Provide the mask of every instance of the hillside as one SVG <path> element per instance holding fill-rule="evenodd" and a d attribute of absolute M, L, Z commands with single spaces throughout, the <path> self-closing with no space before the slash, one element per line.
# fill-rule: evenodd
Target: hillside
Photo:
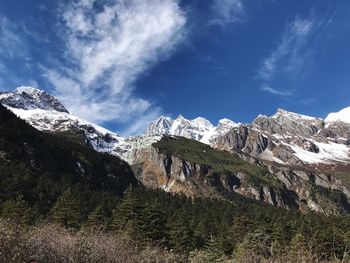
<path fill-rule="evenodd" d="M 120 196 L 129 185 L 139 185 L 127 163 L 111 155 L 98 153 L 84 145 L 68 140 L 63 136 L 39 132 L 17 117 L 7 109 L 0 105 L 0 189 L 1 203 L 9 199 L 20 197 L 27 201 L 29 205 L 39 210 L 39 214 L 45 214 L 63 192 L 69 188 L 71 188 L 80 193 L 87 206 L 92 206 L 94 191 L 99 195 L 107 193 L 112 196 Z"/>
<path fill-rule="evenodd" d="M 237 123 L 224 118 L 215 126 L 209 121 L 201 117 L 189 120 L 180 115 L 177 119 L 162 116 L 150 124 L 145 134 L 124 138 L 115 133 L 95 124 L 82 119 L 70 113 L 58 99 L 44 91 L 28 87 L 23 87 L 10 92 L 0 93 L 0 103 L 38 130 L 55 134 L 90 148 L 98 152 L 107 153 L 125 160 L 132 167 L 136 175 L 145 186 L 153 189 L 159 188 L 168 192 L 181 193 L 191 196 L 221 197 L 235 193 L 280 207 L 291 209 L 296 208 L 304 212 L 310 210 L 328 214 L 348 213 L 350 209 L 349 168 L 349 125 L 344 117 L 346 110 L 331 114 L 325 120 L 279 109 L 273 116 L 260 115 L 250 124 Z"/>
<path fill-rule="evenodd" d="M 0 244 L 0 252 L 4 260 L 18 262 L 27 260 L 28 254 L 46 262 L 69 262 L 73 259 L 80 263 L 83 258 L 90 262 L 114 262 L 121 259 L 125 262 L 137 262 L 141 260 L 163 262 L 241 262 L 253 256 L 257 262 L 276 260 L 293 260 L 297 257 L 312 262 L 327 262 L 347 259 L 349 217 L 327 217 L 310 213 L 303 215 L 295 210 L 290 211 L 261 203 L 239 195 L 233 191 L 224 193 L 225 185 L 218 186 L 216 179 L 208 185 L 206 176 L 233 176 L 238 173 L 243 173 L 262 182 L 271 179 L 265 168 L 248 163 L 230 153 L 213 149 L 207 145 L 181 137 L 166 137 L 152 146 L 158 154 L 176 158 L 198 165 L 207 172 L 202 180 L 194 180 L 202 188 L 226 198 L 193 198 L 157 190 L 151 190 L 141 187 L 127 164 L 114 156 L 98 153 L 82 144 L 67 138 L 64 134 L 56 135 L 37 131 L 0 105 Z"/>

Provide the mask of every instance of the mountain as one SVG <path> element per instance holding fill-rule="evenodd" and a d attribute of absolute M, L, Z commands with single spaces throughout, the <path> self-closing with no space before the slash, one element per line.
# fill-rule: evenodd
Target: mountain
<path fill-rule="evenodd" d="M 350 159 L 349 155 L 350 145 L 350 124 L 347 120 L 347 109 L 329 115 L 325 120 L 280 109 L 272 116 L 259 115 L 252 123 L 240 124 L 224 118 L 215 126 L 207 120 L 201 117 L 190 120 L 180 115 L 175 119 L 163 115 L 150 124 L 145 134 L 127 138 L 123 138 L 112 132 L 70 114 L 58 100 L 43 91 L 21 88 L 13 92 L 0 94 L 0 102 L 17 115 L 38 129 L 47 132 L 59 133 L 85 143 L 95 150 L 118 156 L 129 163 L 138 179 L 148 188 L 159 188 L 169 192 L 180 192 L 190 196 L 224 196 L 236 193 L 277 206 L 302 210 L 312 210 L 329 214 L 350 212 Z"/>
<path fill-rule="evenodd" d="M 204 118 L 200 117 L 196 118 L 192 120 L 189 120 L 180 115 L 175 119 L 171 119 L 170 117 L 160 116 L 157 120 L 150 124 L 146 132 L 146 135 L 169 135 L 180 136 L 199 141 L 203 143 L 210 144 L 214 141 L 217 137 L 226 133 L 231 129 L 240 125 L 234 122 L 227 119 L 221 119 L 216 127 L 209 121 Z"/>
<path fill-rule="evenodd" d="M 121 145 L 124 139 L 118 135 L 100 126 L 81 119 L 69 113 L 67 109 L 58 101 L 58 99 L 44 91 L 29 87 L 21 87 L 12 92 L 6 92 L 0 93 L 0 103 L 6 107 L 22 119 L 26 120 L 31 125 L 41 131 L 50 132 L 72 132 L 81 136 L 81 140 L 85 143 L 89 145 L 98 152 L 106 152 L 114 155 L 118 155 L 120 145 Z"/>
<path fill-rule="evenodd" d="M 243 125 L 239 128 L 235 129 L 217 139 L 215 147 L 244 155 L 246 155 L 266 161 L 286 166 L 302 166 L 316 169 L 322 171 L 338 172 L 349 171 L 350 166 L 350 124 L 342 121 L 334 121 L 330 118 L 323 120 L 322 119 L 298 114 L 279 109 L 276 114 L 270 117 L 262 115 L 258 116 L 251 124 Z"/>
<path fill-rule="evenodd" d="M 0 100 L 2 104 L 6 104 L 9 107 L 16 109 L 30 110 L 39 109 L 51 111 L 63 112 L 68 113 L 67 109 L 59 102 L 57 98 L 43 91 L 30 87 L 26 87 L 19 87 L 13 92 L 0 92 Z"/>

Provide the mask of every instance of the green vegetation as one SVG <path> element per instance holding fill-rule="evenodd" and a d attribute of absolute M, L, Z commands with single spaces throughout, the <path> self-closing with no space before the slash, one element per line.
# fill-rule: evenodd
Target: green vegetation
<path fill-rule="evenodd" d="M 79 217 L 86 218 L 91 209 L 99 203 L 108 208 L 114 205 L 116 200 L 122 195 L 129 185 L 137 185 L 138 183 L 128 164 L 113 156 L 98 153 L 84 145 L 79 144 L 60 136 L 39 132 L 14 115 L 1 105 L 0 108 L 0 210 L 8 209 L 18 203 L 22 198 L 26 203 L 35 212 L 37 217 L 45 217 L 61 195 L 69 189 L 76 197 L 79 203 L 83 205 Z"/>
<path fill-rule="evenodd" d="M 69 227 L 71 237 L 65 241 L 76 243 L 67 253 L 73 253 L 75 258 L 79 252 L 79 257 L 97 257 L 94 262 L 103 262 L 97 258 L 104 253 L 108 253 L 104 257 L 113 258 L 113 252 L 97 242 L 109 242 L 108 246 L 117 249 L 116 253 L 122 253 L 115 247 L 124 244 L 121 248 L 140 260 L 139 255 L 150 249 L 157 255 L 152 254 L 153 260 L 146 258 L 139 262 L 155 262 L 157 258 L 161 262 L 244 262 L 249 258 L 255 259 L 249 262 L 311 262 L 349 262 L 350 222 L 350 217 L 323 216 L 311 213 L 303 215 L 296 211 L 289 211 L 265 205 L 254 204 L 248 199 L 244 199 L 234 202 L 223 201 L 203 198 L 189 199 L 183 196 L 168 194 L 161 191 L 147 190 L 139 187 L 134 189 L 130 188 L 121 200 L 115 203 L 114 209 L 101 210 L 99 205 L 91 211 L 87 219 L 68 216 L 68 221 L 57 221 L 60 225 L 53 228 L 57 240 L 64 238 L 68 234 L 64 230 L 56 231 L 62 226 Z M 52 242 L 50 238 L 39 247 L 25 247 L 35 241 L 26 241 L 27 227 L 16 227 L 18 237 L 23 238 L 20 249 L 30 249 L 30 253 L 35 254 L 37 249 L 42 260 L 49 255 L 40 253 L 50 253 L 61 257 L 66 255 L 57 255 L 61 250 L 57 248 L 46 249 L 47 243 Z M 61 218 L 62 211 L 75 215 L 77 210 L 74 202 L 62 202 L 70 193 L 65 192 L 51 211 L 54 218 Z M 43 239 L 42 229 L 52 228 L 47 222 L 53 222 L 49 217 L 45 219 L 30 223 L 26 221 L 20 224 L 30 224 L 35 231 L 28 236 L 36 236 Z M 1 232 L 6 230 L 0 230 L 0 243 L 7 244 L 0 248 L 0 253 L 4 255 L 11 254 L 12 250 L 7 245 L 11 235 Z M 12 217 L 3 211 L 1 216 L 8 219 Z M 26 211 L 23 215 L 18 212 L 15 216 L 25 218 Z M 115 258 L 105 262 L 114 262 Z M 57 205 L 61 207 L 60 211 L 57 210 Z M 134 260 L 124 262 L 138 262 Z M 83 207 L 78 204 L 79 210 Z M 54 262 L 67 262 L 58 260 Z M 65 243 L 59 243 L 61 247 Z M 74 222 L 68 225 L 67 222 Z"/>
<path fill-rule="evenodd" d="M 262 204 L 235 194 L 230 195 L 227 200 L 200 198 L 191 199 L 181 195 L 168 194 L 162 191 L 148 190 L 139 186 L 128 165 L 115 157 L 97 153 L 84 146 L 58 136 L 38 132 L 0 106 L 0 254 L 4 262 L 22 262 L 32 256 L 37 257 L 40 262 L 222 262 L 268 262 L 349 262 L 350 224 L 350 217 L 323 216 L 311 213 L 303 215 L 296 211 L 289 211 Z M 264 172 L 261 168 L 247 164 L 227 153 L 220 153 L 206 146 L 192 141 L 187 146 L 184 139 L 168 139 L 171 143 L 161 141 L 157 147 L 165 153 L 176 154 L 195 161 L 200 164 L 209 164 L 218 171 L 244 171 L 255 176 Z M 179 140 L 180 144 L 173 144 L 171 140 Z M 206 150 L 209 154 L 202 154 Z"/>
<path fill-rule="evenodd" d="M 280 181 L 276 180 L 267 170 L 267 169 L 247 162 L 232 153 L 211 148 L 210 146 L 199 142 L 182 137 L 172 136 L 165 137 L 160 141 L 154 144 L 153 145 L 163 154 L 176 156 L 184 160 L 192 162 L 200 165 L 204 165 L 216 172 L 221 173 L 235 173 L 242 172 L 247 175 L 247 176 L 243 182 L 249 185 L 260 187 L 261 186 L 272 186 L 277 189 L 283 187 Z"/>
<path fill-rule="evenodd" d="M 161 153 L 166 154 L 173 155 L 185 160 L 191 161 L 198 164 L 208 165 L 214 170 L 220 172 L 230 171 L 231 172 L 246 172 L 250 174 L 254 174 L 265 173 L 266 171 L 262 168 L 255 165 L 252 165 L 244 161 L 240 158 L 228 152 L 217 150 L 212 148 L 208 145 L 192 140 L 182 137 L 168 136 L 170 137 L 165 137 L 160 141 L 154 144 L 155 147 L 159 149 Z"/>
<path fill-rule="evenodd" d="M 342 173 L 334 175 L 347 186 L 350 187 L 350 174 Z"/>

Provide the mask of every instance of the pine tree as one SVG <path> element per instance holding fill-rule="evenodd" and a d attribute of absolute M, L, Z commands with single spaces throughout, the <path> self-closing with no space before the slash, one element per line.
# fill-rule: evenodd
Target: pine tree
<path fill-rule="evenodd" d="M 149 242 L 156 242 L 159 244 L 165 245 L 168 241 L 168 237 L 167 216 L 162 211 L 157 200 L 147 205 L 142 212 L 142 226 L 141 228 L 142 232 L 142 236 Z"/>
<path fill-rule="evenodd" d="M 193 233 L 191 229 L 190 230 L 189 221 L 190 221 L 188 216 L 183 212 L 181 212 L 178 216 L 174 217 L 170 223 L 170 241 L 173 248 L 177 251 L 190 251 L 193 247 L 193 241 L 192 243 Z"/>
<path fill-rule="evenodd" d="M 224 255 L 222 251 L 220 250 L 219 245 L 217 241 L 217 239 L 212 236 L 211 236 L 207 243 L 205 247 L 205 262 L 209 262 L 207 263 L 214 262 L 222 262 L 224 259 Z"/>
<path fill-rule="evenodd" d="M 87 228 L 102 229 L 106 229 L 108 223 L 108 219 L 106 215 L 105 211 L 102 205 L 99 205 L 89 216 L 85 224 L 85 225 Z"/>
<path fill-rule="evenodd" d="M 20 224 L 29 224 L 33 222 L 34 218 L 34 213 L 33 209 L 29 207 L 28 203 L 24 200 L 22 196 L 19 196 L 14 199 L 12 199 L 5 201 L 2 205 L 2 217 L 3 217 L 12 221 L 13 222 Z"/>
<path fill-rule="evenodd" d="M 196 223 L 194 227 L 194 231 L 193 235 L 194 243 L 195 247 L 200 248 L 202 248 L 205 244 L 206 241 L 209 236 L 208 232 L 209 228 L 207 224 L 205 223 L 205 219 L 201 219 L 200 221 Z"/>
<path fill-rule="evenodd" d="M 126 194 L 121 203 L 117 205 L 113 211 L 112 220 L 110 228 L 113 230 L 126 234 L 126 235 L 135 239 L 139 239 L 141 228 L 142 223 L 141 219 L 141 215 L 143 207 L 140 200 L 134 192 L 132 188 L 133 187 L 129 187 Z"/>
<path fill-rule="evenodd" d="M 71 189 L 68 189 L 60 196 L 52 209 L 51 214 L 53 221 L 59 224 L 68 228 L 78 228 L 80 224 L 80 212 L 79 205 L 78 201 L 76 197 L 72 192 Z"/>

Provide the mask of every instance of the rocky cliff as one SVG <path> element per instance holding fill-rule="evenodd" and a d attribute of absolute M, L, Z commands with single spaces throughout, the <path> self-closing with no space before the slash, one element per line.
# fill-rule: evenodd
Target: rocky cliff
<path fill-rule="evenodd" d="M 180 192 L 190 196 L 221 197 L 236 193 L 247 197 L 274 205 L 290 209 L 295 208 L 303 211 L 310 210 L 331 214 L 350 212 L 349 198 L 350 194 L 349 189 L 339 180 L 331 176 L 317 173 L 300 168 L 291 169 L 290 167 L 269 165 L 252 158 L 245 158 L 251 162 L 245 161 L 236 155 L 226 152 L 214 149 L 207 145 L 180 137 L 163 137 L 160 141 L 140 150 L 134 158 L 132 165 L 134 171 L 139 180 L 149 188 L 160 188 L 169 192 Z"/>

